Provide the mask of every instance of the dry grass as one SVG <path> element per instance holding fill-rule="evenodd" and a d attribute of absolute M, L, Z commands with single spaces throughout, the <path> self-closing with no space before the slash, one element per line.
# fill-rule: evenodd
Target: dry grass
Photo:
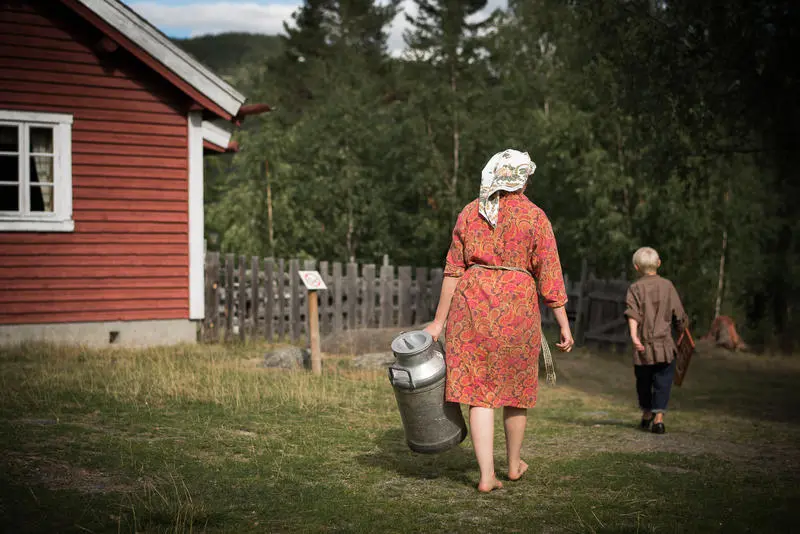
<path fill-rule="evenodd" d="M 559 387 L 542 389 L 539 406 L 532 412 L 524 452 L 532 467 L 525 479 L 487 497 L 476 496 L 477 472 L 469 441 L 441 455 L 419 456 L 407 450 L 392 393 L 384 372 L 357 370 L 347 355 L 328 355 L 321 378 L 306 372 L 262 369 L 258 365 L 267 347 L 255 345 L 185 347 L 144 350 L 101 350 L 29 345 L 0 351 L 0 418 L 7 431 L 0 438 L 4 459 L 0 461 L 0 530 L 19 532 L 450 532 L 697 532 L 792 531 L 800 493 L 797 488 L 800 433 L 798 416 L 800 361 L 783 358 L 764 358 L 706 350 L 695 358 L 685 387 L 675 390 L 665 437 L 639 432 L 628 356 L 581 351 L 558 358 Z M 502 428 L 497 421 L 498 469 L 503 470 Z"/>

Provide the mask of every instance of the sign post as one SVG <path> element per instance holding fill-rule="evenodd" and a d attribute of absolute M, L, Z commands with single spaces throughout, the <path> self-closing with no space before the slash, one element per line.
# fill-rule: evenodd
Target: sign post
<path fill-rule="evenodd" d="M 307 290 L 308 314 L 310 341 L 311 362 L 312 372 L 317 375 L 322 374 L 322 368 L 319 331 L 318 298 L 317 291 L 322 290 L 326 290 L 327 288 L 318 271 L 297 271 Z"/>

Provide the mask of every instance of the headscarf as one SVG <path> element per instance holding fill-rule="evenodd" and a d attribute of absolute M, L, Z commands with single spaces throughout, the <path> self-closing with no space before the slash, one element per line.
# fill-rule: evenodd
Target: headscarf
<path fill-rule="evenodd" d="M 479 212 L 490 224 L 494 228 L 497 223 L 500 203 L 498 191 L 516 191 L 524 187 L 528 178 L 535 170 L 536 166 L 527 153 L 511 149 L 507 149 L 494 155 L 487 163 L 482 172 L 479 200 Z"/>

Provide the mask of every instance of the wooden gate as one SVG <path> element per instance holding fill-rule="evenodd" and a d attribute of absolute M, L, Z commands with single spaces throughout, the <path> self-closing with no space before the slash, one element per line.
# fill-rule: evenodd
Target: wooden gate
<path fill-rule="evenodd" d="M 612 345 L 621 350 L 630 343 L 627 322 L 624 315 L 626 294 L 629 282 L 625 280 L 602 280 L 591 277 L 583 285 L 582 320 L 585 327 L 578 330 L 576 341 L 580 344 L 594 343 L 606 347 Z"/>

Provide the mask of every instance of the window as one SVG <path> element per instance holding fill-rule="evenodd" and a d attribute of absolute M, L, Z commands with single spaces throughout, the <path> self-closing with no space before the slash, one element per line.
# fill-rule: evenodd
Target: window
<path fill-rule="evenodd" d="M 75 228 L 72 216 L 71 135 L 72 116 L 67 114 L 9 111 L 0 111 L 0 231 L 71 231 Z"/>

